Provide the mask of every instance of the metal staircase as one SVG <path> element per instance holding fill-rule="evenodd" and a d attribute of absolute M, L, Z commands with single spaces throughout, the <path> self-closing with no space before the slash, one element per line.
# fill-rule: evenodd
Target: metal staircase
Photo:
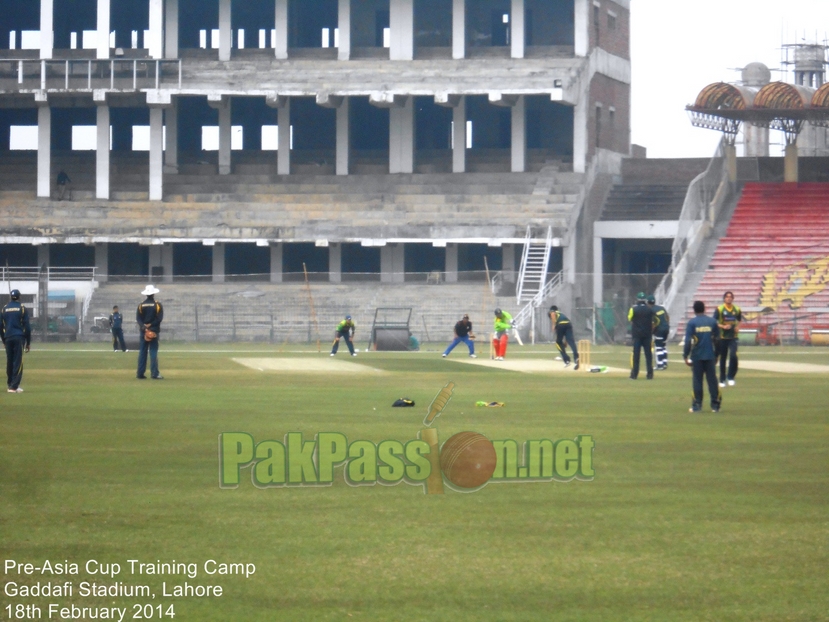
<path fill-rule="evenodd" d="M 552 227 L 548 227 L 545 242 L 536 242 L 532 236 L 532 229 L 528 225 L 517 285 L 517 304 L 521 305 L 534 299 L 544 288 L 552 244 Z"/>

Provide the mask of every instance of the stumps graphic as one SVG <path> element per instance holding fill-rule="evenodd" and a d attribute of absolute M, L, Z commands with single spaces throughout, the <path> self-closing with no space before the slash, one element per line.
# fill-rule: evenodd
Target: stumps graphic
<path fill-rule="evenodd" d="M 426 483 L 426 494 L 443 494 L 444 490 L 443 480 L 444 476 L 452 487 L 458 489 L 476 489 L 487 483 L 494 473 L 497 463 L 497 456 L 492 442 L 480 433 L 468 431 L 458 433 L 450 437 L 440 449 L 437 430 L 430 426 L 446 407 L 451 399 L 455 385 L 451 380 L 439 392 L 431 404 L 423 423 L 425 427 L 420 433 L 420 439 L 428 443 L 430 448 L 429 459 L 431 471 Z"/>

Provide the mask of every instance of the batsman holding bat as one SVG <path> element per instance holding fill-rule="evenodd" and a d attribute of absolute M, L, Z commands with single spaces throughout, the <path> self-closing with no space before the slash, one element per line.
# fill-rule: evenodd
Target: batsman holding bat
<path fill-rule="evenodd" d="M 494 360 L 504 360 L 504 356 L 506 352 L 508 341 L 508 332 L 513 326 L 513 318 L 509 313 L 497 307 L 494 312 L 494 331 L 493 344 L 495 357 Z"/>
<path fill-rule="evenodd" d="M 335 330 L 335 338 L 332 346 L 332 350 L 330 356 L 335 356 L 338 350 L 340 338 L 343 338 L 347 346 L 351 356 L 356 356 L 352 341 L 356 328 L 351 316 L 347 315 L 344 320 L 338 324 Z"/>

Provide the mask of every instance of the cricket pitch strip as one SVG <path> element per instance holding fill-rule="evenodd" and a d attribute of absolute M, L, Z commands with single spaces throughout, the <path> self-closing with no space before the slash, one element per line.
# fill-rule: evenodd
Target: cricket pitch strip
<path fill-rule="evenodd" d="M 386 372 L 342 358 L 351 359 L 348 355 L 339 359 L 326 354 L 324 358 L 320 357 L 247 358 L 232 358 L 234 362 L 257 371 L 268 372 L 294 372 L 298 373 L 319 372 L 338 374 L 372 373 L 379 374 Z"/>

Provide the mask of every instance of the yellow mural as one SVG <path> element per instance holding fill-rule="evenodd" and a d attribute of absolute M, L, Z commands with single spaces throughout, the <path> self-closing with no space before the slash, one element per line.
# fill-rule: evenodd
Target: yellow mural
<path fill-rule="evenodd" d="M 795 263 L 778 270 L 773 270 L 764 275 L 760 296 L 760 306 L 773 308 L 776 312 L 787 300 L 789 309 L 797 309 L 803 306 L 806 298 L 829 288 L 829 256 L 814 260 L 807 260 Z"/>

